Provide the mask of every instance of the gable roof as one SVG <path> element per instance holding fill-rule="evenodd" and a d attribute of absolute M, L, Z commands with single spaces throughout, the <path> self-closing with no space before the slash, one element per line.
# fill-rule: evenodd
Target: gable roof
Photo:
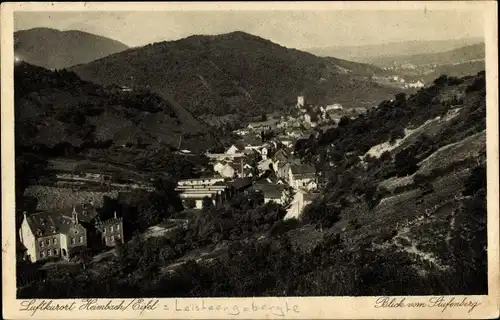
<path fill-rule="evenodd" d="M 277 199 L 281 199 L 283 195 L 283 190 L 284 192 L 285 188 L 283 185 L 275 184 L 263 184 L 259 186 L 259 190 L 263 193 L 265 198 Z"/>
<path fill-rule="evenodd" d="M 59 234 L 60 233 L 66 233 L 70 228 L 73 222 L 71 217 L 55 212 L 51 212 L 45 211 L 43 212 L 38 212 L 27 216 L 27 221 L 30 228 L 33 234 L 37 237 Z"/>
<path fill-rule="evenodd" d="M 282 148 L 280 148 L 275 152 L 273 156 L 273 160 L 285 161 L 290 157 L 290 153 L 286 150 Z"/>
<path fill-rule="evenodd" d="M 237 190 L 240 190 L 250 186 L 251 184 L 252 186 L 252 180 L 247 178 L 236 178 L 229 184 Z"/>
<path fill-rule="evenodd" d="M 316 171 L 315 168 L 308 164 L 296 164 L 291 166 L 292 174 L 297 175 L 315 175 Z"/>
<path fill-rule="evenodd" d="M 86 224 L 92 222 L 97 215 L 97 210 L 92 204 L 81 204 L 70 208 L 59 209 L 56 211 L 40 211 L 27 216 L 27 222 L 31 230 L 35 236 L 45 236 L 53 234 L 66 233 L 73 224 L 72 217 L 73 208 L 78 214 L 78 225 L 83 228 L 82 223 Z M 41 235 L 38 234 L 38 231 L 41 231 Z"/>

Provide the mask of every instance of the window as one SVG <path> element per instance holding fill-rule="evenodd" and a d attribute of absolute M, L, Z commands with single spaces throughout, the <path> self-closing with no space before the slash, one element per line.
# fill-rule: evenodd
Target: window
<path fill-rule="evenodd" d="M 116 226 L 116 230 L 119 231 L 120 230 L 120 226 L 118 223 Z"/>
<path fill-rule="evenodd" d="M 40 253 L 40 257 L 43 258 L 44 258 L 44 253 L 42 250 Z"/>
<path fill-rule="evenodd" d="M 79 238 L 79 242 L 82 243 L 83 243 L 83 236 L 80 236 Z"/>
<path fill-rule="evenodd" d="M 49 248 L 47 251 L 47 256 L 51 256 L 51 251 Z"/>
<path fill-rule="evenodd" d="M 75 244 L 76 242 L 75 238 L 71 238 L 71 244 Z"/>
<path fill-rule="evenodd" d="M 41 248 L 45 247 L 44 246 L 44 242 L 42 241 L 39 242 Z"/>
<path fill-rule="evenodd" d="M 50 239 L 47 239 L 46 241 L 46 245 L 50 245 Z"/>
<path fill-rule="evenodd" d="M 117 234 L 116 237 L 116 239 L 120 239 L 121 235 L 120 237 L 120 234 Z"/>
<path fill-rule="evenodd" d="M 57 239 L 55 238 L 53 238 L 53 244 L 57 244 Z"/>
<path fill-rule="evenodd" d="M 113 232 L 113 226 L 110 226 L 110 232 Z"/>
<path fill-rule="evenodd" d="M 58 254 L 58 250 L 57 249 L 53 249 L 53 253 L 56 257 Z"/>
<path fill-rule="evenodd" d="M 106 227 L 103 228 L 103 233 L 106 233 Z"/>

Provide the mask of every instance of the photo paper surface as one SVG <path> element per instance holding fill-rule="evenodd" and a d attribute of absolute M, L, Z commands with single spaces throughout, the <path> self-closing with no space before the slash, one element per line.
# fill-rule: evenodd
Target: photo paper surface
<path fill-rule="evenodd" d="M 95 3 L 5 3 L 1 8 L 2 94 L 2 256 L 3 316 L 8 319 L 221 319 L 370 319 L 374 318 L 457 319 L 482 319 L 499 317 L 497 9 L 495 2 L 331 2 Z"/>

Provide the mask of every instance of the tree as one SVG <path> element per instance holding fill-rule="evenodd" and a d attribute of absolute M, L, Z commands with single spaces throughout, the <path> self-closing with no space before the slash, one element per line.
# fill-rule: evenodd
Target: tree
<path fill-rule="evenodd" d="M 400 139 L 404 137 L 405 136 L 405 132 L 403 127 L 396 127 L 391 131 L 389 140 L 391 144 L 394 144 L 397 139 Z"/>
<path fill-rule="evenodd" d="M 406 93 L 399 93 L 395 95 L 395 101 L 399 102 L 403 102 L 406 101 Z"/>
<path fill-rule="evenodd" d="M 202 205 L 203 209 L 209 209 L 213 207 L 213 202 L 211 198 L 207 196 L 205 196 L 202 201 Z"/>
<path fill-rule="evenodd" d="M 414 173 L 418 168 L 418 162 L 416 158 L 412 152 L 408 149 L 403 149 L 395 155 L 395 167 L 398 176 L 405 176 Z"/>
<path fill-rule="evenodd" d="M 448 77 L 445 75 L 441 75 L 439 78 L 435 79 L 433 83 L 437 86 L 441 87 L 448 83 Z"/>
<path fill-rule="evenodd" d="M 473 195 L 477 192 L 482 189 L 486 189 L 486 168 L 483 164 L 482 166 L 476 167 L 474 168 L 464 184 L 464 189 L 463 194 L 467 196 L 469 196 Z"/>

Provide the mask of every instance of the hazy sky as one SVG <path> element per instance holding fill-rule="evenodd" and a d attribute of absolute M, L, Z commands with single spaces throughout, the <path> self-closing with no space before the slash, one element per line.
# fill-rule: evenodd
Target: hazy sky
<path fill-rule="evenodd" d="M 374 44 L 393 41 L 416 40 L 441 40 L 483 36 L 483 17 L 476 12 L 454 11 L 422 11 L 237 11 L 189 11 L 137 12 L 17 12 L 14 16 L 15 31 L 37 27 L 47 27 L 62 30 L 80 30 L 112 38 L 132 47 L 165 40 L 176 40 L 194 34 L 218 34 L 239 30 L 263 37 L 288 47 L 302 48 L 341 45 L 351 45 Z"/>

